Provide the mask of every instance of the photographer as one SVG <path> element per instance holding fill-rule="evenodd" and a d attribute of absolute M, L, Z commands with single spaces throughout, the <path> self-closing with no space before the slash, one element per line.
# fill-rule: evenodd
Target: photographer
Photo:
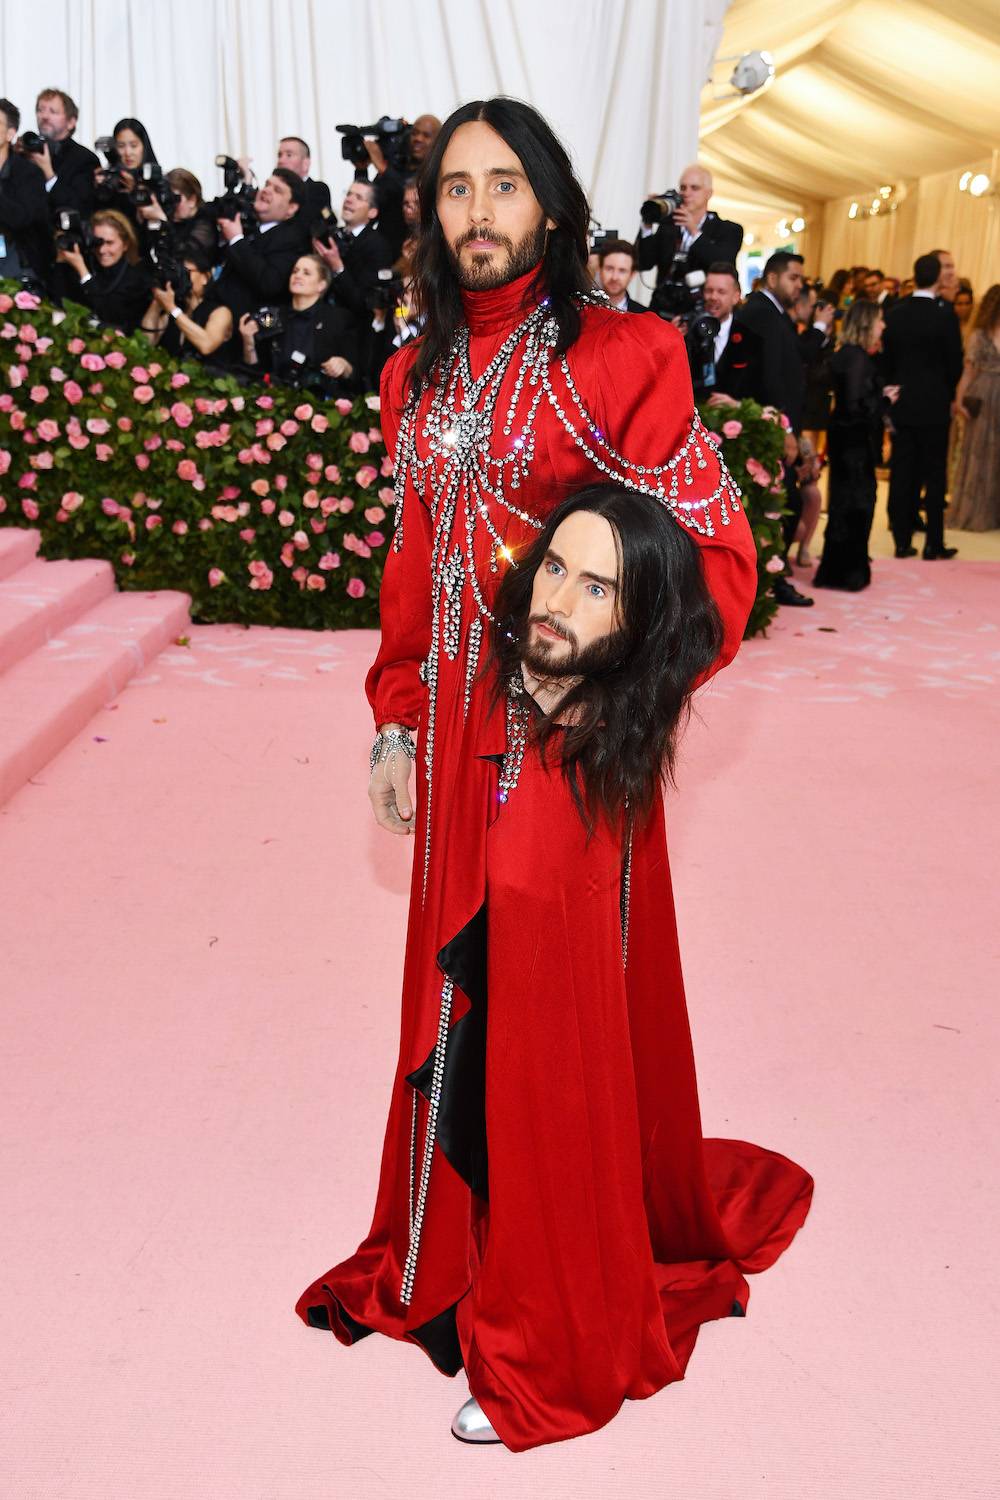
<path fill-rule="evenodd" d="M 13 147 L 20 122 L 20 111 L 9 100 L 0 98 L 0 276 L 16 279 L 29 275 L 47 283 L 51 267 L 51 244 L 43 174 L 30 158 L 14 151 Z"/>
<path fill-rule="evenodd" d="M 613 307 L 633 313 L 647 313 L 649 308 L 631 297 L 628 292 L 628 287 L 635 273 L 636 265 L 635 246 L 622 239 L 603 240 L 597 253 L 599 284 Z"/>
<path fill-rule="evenodd" d="M 706 168 L 693 164 L 682 173 L 678 191 L 669 190 L 659 197 L 651 196 L 641 207 L 642 224 L 637 244 L 639 269 L 645 271 L 657 268 L 657 292 L 664 285 L 683 285 L 685 274 L 697 271 L 706 273 L 713 262 L 734 263 L 744 240 L 741 224 L 721 219 L 707 207 L 713 188 L 712 177 Z M 658 296 L 654 293 L 653 305 L 655 311 Z"/>
<path fill-rule="evenodd" d="M 133 223 L 138 223 L 138 210 L 142 200 L 149 201 L 150 189 L 140 192 L 143 175 L 152 173 L 154 180 L 160 176 L 159 164 L 145 127 L 138 119 L 127 117 L 116 123 L 111 140 L 102 137 L 97 144 L 109 161 L 106 167 L 98 167 L 94 174 L 96 203 L 102 208 L 112 209 L 122 214 Z"/>
<path fill-rule="evenodd" d="M 368 160 L 376 172 L 375 189 L 380 231 L 390 246 L 394 260 L 399 258 L 410 230 L 403 209 L 404 197 L 407 181 L 413 178 L 426 159 L 441 128 L 441 121 L 431 114 L 422 114 L 404 131 L 401 146 L 390 159 L 386 149 L 388 142 L 383 138 L 364 137 Z"/>
<path fill-rule="evenodd" d="M 139 246 L 134 226 L 125 216 L 114 210 L 100 210 L 90 220 L 91 246 L 88 255 L 77 243 L 67 244 L 58 236 L 56 288 L 61 297 L 87 305 L 101 322 L 131 334 L 139 325 L 150 300 L 152 280 L 149 270 L 139 263 Z"/>
<path fill-rule="evenodd" d="M 74 209 L 83 218 L 88 217 L 95 207 L 94 173 L 100 166 L 97 156 L 73 138 L 78 118 L 78 106 L 65 91 L 45 88 L 38 96 L 36 103 L 37 138 L 33 139 L 27 131 L 22 138 L 21 149 L 41 170 L 44 180 L 50 218 L 54 221 L 56 214 L 63 209 Z"/>
<path fill-rule="evenodd" d="M 689 345 L 696 399 L 705 400 L 710 407 L 735 406 L 747 398 L 763 403 L 761 339 L 740 316 L 741 290 L 735 264 L 717 261 L 709 267 L 703 291 L 705 312 L 717 321 L 718 329 L 713 336 L 711 348 L 699 366 L 696 356 L 698 352 Z"/>
<path fill-rule="evenodd" d="M 210 264 L 214 265 L 218 258 L 216 220 L 204 203 L 200 181 L 194 174 L 183 168 L 175 168 L 166 174 L 165 181 L 169 194 L 169 216 L 159 198 L 138 207 L 137 216 L 146 231 L 157 225 L 170 225 L 172 242 L 176 252 L 182 256 L 192 249 L 209 257 Z"/>
<path fill-rule="evenodd" d="M 199 249 L 191 248 L 183 254 L 177 288 L 169 280 L 166 285 L 154 287 L 152 297 L 141 323 L 141 330 L 157 345 L 178 360 L 196 358 L 208 362 L 216 355 L 233 335 L 233 318 L 230 309 L 221 303 L 213 283 L 211 257 Z"/>
<path fill-rule="evenodd" d="M 354 390 L 357 359 L 356 345 L 350 316 L 325 300 L 332 276 L 327 265 L 315 254 L 302 254 L 295 263 L 288 284 L 291 301 L 290 309 L 261 309 L 257 316 L 245 314 L 238 323 L 245 363 L 254 372 L 265 373 L 281 383 L 312 390 L 328 399 Z M 266 312 L 270 318 L 277 312 L 274 329 L 263 329 L 260 315 Z"/>
<path fill-rule="evenodd" d="M 301 137 L 287 136 L 279 140 L 276 158 L 276 167 L 290 171 L 300 178 L 305 189 L 305 198 L 302 208 L 304 218 L 308 223 L 320 218 L 324 211 L 331 209 L 331 192 L 326 182 L 310 178 L 311 154 L 309 145 Z"/>
<path fill-rule="evenodd" d="M 362 389 L 378 391 L 383 367 L 396 350 L 420 335 L 425 320 L 414 305 L 412 275 L 382 271 L 375 290 L 370 299 L 370 321 L 364 329 L 360 341 L 362 356 L 360 376 Z"/>
<path fill-rule="evenodd" d="M 242 316 L 266 302 L 285 304 L 288 299 L 288 281 L 297 259 L 307 248 L 301 210 L 305 199 L 305 189 L 300 178 L 283 168 L 277 168 L 258 191 L 253 199 L 253 214 L 259 225 L 256 233 L 245 234 L 241 217 L 218 217 L 218 227 L 225 243 L 224 267 L 217 283 L 220 298 L 232 311 L 237 330 Z M 235 361 L 242 357 L 238 336 L 234 335 L 232 352 Z"/>
<path fill-rule="evenodd" d="M 378 213 L 374 185 L 360 180 L 352 183 L 345 196 L 341 211 L 344 227 L 328 244 L 314 238 L 312 247 L 330 269 L 332 276 L 331 297 L 337 304 L 353 314 L 359 322 L 367 319 L 368 301 L 379 279 L 379 271 L 390 267 L 394 258 L 391 248 L 377 227 Z"/>

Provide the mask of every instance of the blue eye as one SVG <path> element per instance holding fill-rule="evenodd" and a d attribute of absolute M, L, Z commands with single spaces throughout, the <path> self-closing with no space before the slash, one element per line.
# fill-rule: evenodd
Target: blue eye
<path fill-rule="evenodd" d="M 601 585 L 594 583 L 588 586 L 592 598 L 605 598 L 605 590 Z"/>
<path fill-rule="evenodd" d="M 503 181 L 498 184 L 498 188 L 505 189 L 509 189 L 512 193 L 514 190 L 514 184 L 508 181 Z"/>
<path fill-rule="evenodd" d="M 555 576 L 562 572 L 561 568 L 554 562 L 550 561 L 546 563 L 546 570 L 550 575 Z"/>

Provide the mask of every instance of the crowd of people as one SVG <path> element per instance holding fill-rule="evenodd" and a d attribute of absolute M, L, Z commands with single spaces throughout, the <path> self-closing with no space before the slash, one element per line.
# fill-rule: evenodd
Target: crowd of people
<path fill-rule="evenodd" d="M 388 356 L 420 332 L 422 320 L 410 291 L 420 219 L 417 177 L 441 126 L 434 115 L 422 115 L 412 124 L 384 119 L 373 133 L 345 132 L 343 156 L 353 175 L 337 211 L 327 184 L 312 177 L 310 145 L 295 134 L 280 138 L 272 171 L 258 183 L 248 161 L 219 156 L 224 191 L 210 200 L 197 176 L 185 168 L 162 169 L 143 122 L 125 117 L 97 144 L 103 161 L 75 139 L 78 109 L 67 92 L 52 87 L 36 99 L 36 131 L 23 130 L 17 106 L 0 98 L 0 275 L 17 278 L 50 297 L 84 303 L 100 321 L 144 336 L 177 358 L 201 360 L 249 381 L 279 381 L 329 397 L 375 389 Z M 806 277 L 803 257 L 785 249 L 771 255 L 745 298 L 736 264 L 744 228 L 711 212 L 712 175 L 697 163 L 684 169 L 677 187 L 645 201 L 635 242 L 599 232 L 590 261 L 596 289 L 626 313 L 667 318 L 685 334 L 696 397 L 716 407 L 752 398 L 785 414 L 788 429 L 784 459 L 786 568 L 773 587 L 780 604 L 802 607 L 814 602 L 796 586 L 794 569 L 814 566 L 810 546 L 822 512 L 820 474 L 828 464 L 828 518 L 815 586 L 857 590 L 870 582 L 869 542 L 879 466 L 890 465 L 889 516 L 897 557 L 915 557 L 914 535 L 922 531 L 927 561 L 955 555 L 944 539 L 945 511 L 948 526 L 980 531 L 1000 526 L 997 447 L 1000 442 L 1000 286 L 992 286 L 979 301 L 945 249 L 921 255 L 904 281 L 864 265 L 837 271 L 827 284 Z M 629 293 L 637 274 L 656 271 L 649 307 Z"/>

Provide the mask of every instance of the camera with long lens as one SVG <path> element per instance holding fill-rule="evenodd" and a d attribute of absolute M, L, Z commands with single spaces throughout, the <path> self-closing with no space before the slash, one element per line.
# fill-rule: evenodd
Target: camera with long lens
<path fill-rule="evenodd" d="M 86 254 L 92 246 L 93 236 L 89 223 L 82 218 L 78 210 L 69 208 L 59 210 L 56 216 L 56 227 L 54 240 L 57 251 L 77 251 Z"/>
<path fill-rule="evenodd" d="M 239 218 L 244 236 L 249 236 L 257 231 L 259 222 L 254 203 L 256 193 L 252 185 L 245 181 L 239 163 L 228 155 L 220 154 L 215 157 L 216 166 L 223 170 L 224 194 L 213 202 L 212 209 L 218 218 Z"/>
<path fill-rule="evenodd" d="M 661 195 L 652 197 L 644 201 L 639 214 L 644 224 L 657 225 L 666 217 L 671 217 L 682 205 L 682 199 L 680 193 L 675 189 L 668 189 Z"/>
<path fill-rule="evenodd" d="M 95 149 L 105 158 L 106 166 L 99 174 L 100 185 L 110 191 L 126 191 L 125 174 L 127 170 L 122 165 L 119 151 L 112 136 L 100 136 L 95 142 Z"/>
<path fill-rule="evenodd" d="M 309 235 L 311 240 L 315 240 L 328 249 L 338 240 L 339 228 L 337 216 L 331 208 L 324 208 L 319 217 L 312 222 L 309 227 Z"/>
<path fill-rule="evenodd" d="M 606 243 L 620 238 L 619 230 L 605 228 L 596 220 L 592 218 L 588 235 L 588 246 L 590 255 L 599 254 Z"/>
<path fill-rule="evenodd" d="M 155 163 L 143 163 L 135 177 L 135 185 L 129 196 L 132 203 L 137 207 L 147 206 L 155 202 L 159 204 L 167 218 L 171 217 L 180 200 L 178 195 L 172 189 L 161 167 Z"/>
<path fill-rule="evenodd" d="M 377 274 L 378 278 L 376 284 L 368 290 L 365 296 L 365 305 L 370 311 L 387 313 L 395 310 L 400 303 L 404 293 L 403 279 L 390 268 L 381 268 Z"/>
<path fill-rule="evenodd" d="M 49 143 L 41 134 L 35 131 L 24 131 L 19 138 L 18 145 L 23 154 L 30 155 L 40 155 L 44 153 Z"/>
<path fill-rule="evenodd" d="M 371 163 L 364 136 L 374 137 L 388 163 L 398 170 L 404 171 L 410 163 L 410 149 L 411 127 L 401 118 L 384 115 L 372 125 L 337 124 L 335 128 L 344 138 L 341 146 L 343 159 L 353 165 L 356 172 L 365 170 Z"/>
<path fill-rule="evenodd" d="M 147 226 L 147 252 L 152 265 L 155 284 L 162 289 L 169 287 L 173 290 L 178 305 L 184 305 L 191 290 L 190 274 L 179 251 L 172 225 L 159 221 L 155 221 Z"/>

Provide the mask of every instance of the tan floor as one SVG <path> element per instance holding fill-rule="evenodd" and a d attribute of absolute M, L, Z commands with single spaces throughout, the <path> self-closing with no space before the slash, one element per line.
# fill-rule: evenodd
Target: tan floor
<path fill-rule="evenodd" d="M 958 561 L 990 562 L 1000 561 L 1000 530 L 977 532 L 953 530 L 946 526 L 946 545 L 958 547 Z M 893 539 L 888 528 L 887 511 L 888 480 L 880 479 L 878 483 L 878 495 L 875 518 L 870 536 L 870 554 L 873 558 L 892 557 L 894 552 Z M 823 514 L 810 548 L 812 555 L 818 559 L 822 551 L 822 539 L 826 520 Z M 823 472 L 820 482 L 826 504 L 827 471 Z M 919 534 L 913 543 L 919 548 L 923 543 Z"/>

